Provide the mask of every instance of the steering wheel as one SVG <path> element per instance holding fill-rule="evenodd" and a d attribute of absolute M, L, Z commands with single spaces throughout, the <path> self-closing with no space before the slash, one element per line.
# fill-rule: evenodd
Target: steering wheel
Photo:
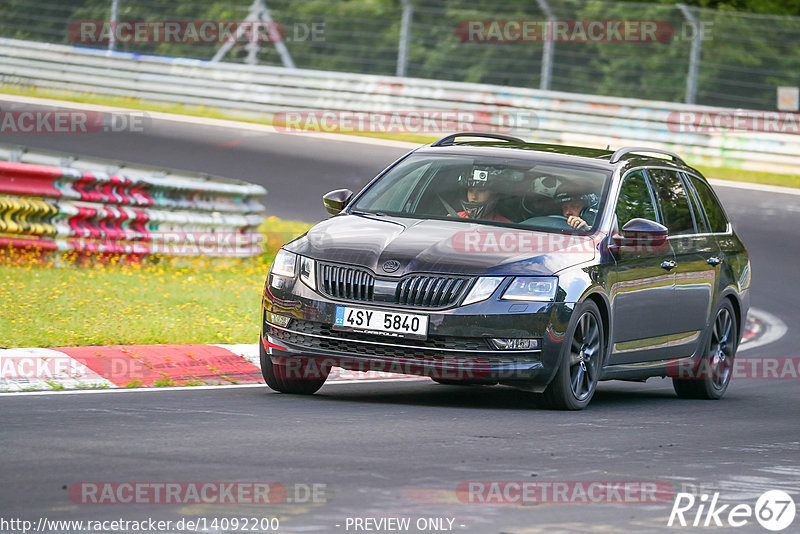
<path fill-rule="evenodd" d="M 546 230 L 572 230 L 572 227 L 568 223 L 568 218 L 562 215 L 549 215 L 545 216 L 539 216 L 531 218 L 521 222 L 520 224 L 533 226 L 538 229 L 539 228 Z"/>

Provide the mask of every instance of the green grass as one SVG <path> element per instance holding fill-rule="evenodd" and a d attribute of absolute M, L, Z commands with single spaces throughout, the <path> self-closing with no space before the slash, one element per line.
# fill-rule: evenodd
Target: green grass
<path fill-rule="evenodd" d="M 15 95 L 54 99 L 124 108 L 230 120 L 260 124 L 271 125 L 272 121 L 268 118 L 242 114 L 205 106 L 192 106 L 173 104 L 163 104 L 132 98 L 103 96 L 92 93 L 83 93 L 64 91 L 44 90 L 5 85 L 0 87 L 0 92 Z M 800 188 L 800 174 L 791 175 L 697 165 L 693 167 L 701 171 L 706 177 L 727 180 Z M 426 144 L 431 142 L 438 137 L 413 134 L 398 134 L 363 132 L 341 132 L 352 135 Z"/>
<path fill-rule="evenodd" d="M 0 347 L 43 347 L 133 344 L 166 344 L 255 343 L 258 337 L 261 295 L 268 268 L 278 247 L 291 238 L 305 231 L 311 225 L 268 218 L 261 229 L 266 239 L 265 254 L 254 258 L 218 259 L 175 259 L 164 257 L 158 263 L 148 262 L 140 265 L 96 264 L 79 268 L 72 266 L 39 265 L 22 257 L 10 258 L 8 249 L 0 249 Z"/>

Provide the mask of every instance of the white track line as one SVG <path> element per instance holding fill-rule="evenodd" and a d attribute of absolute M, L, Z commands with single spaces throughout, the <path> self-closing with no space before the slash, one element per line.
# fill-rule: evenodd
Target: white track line
<path fill-rule="evenodd" d="M 787 325 L 780 319 L 771 313 L 755 308 L 751 308 L 748 313 L 763 323 L 766 332 L 754 341 L 741 344 L 738 350 L 739 352 L 759 347 L 775 342 L 786 334 L 788 330 Z"/>

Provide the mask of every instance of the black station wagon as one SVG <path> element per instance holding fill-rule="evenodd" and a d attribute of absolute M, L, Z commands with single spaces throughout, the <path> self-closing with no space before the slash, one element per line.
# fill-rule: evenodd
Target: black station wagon
<path fill-rule="evenodd" d="M 546 405 L 562 409 L 581 409 L 589 403 L 599 381 L 612 379 L 642 381 L 654 376 L 671 377 L 679 397 L 719 399 L 728 387 L 749 304 L 750 266 L 748 256 L 707 180 L 675 154 L 651 148 L 600 149 L 528 143 L 505 134 L 454 134 L 410 152 L 387 168 L 356 195 L 347 189 L 330 192 L 322 199 L 332 217 L 286 245 L 277 254 L 264 287 L 260 362 L 267 385 L 280 392 L 310 394 L 322 387 L 332 367 L 426 376 L 445 384 L 503 384 L 540 394 Z"/>

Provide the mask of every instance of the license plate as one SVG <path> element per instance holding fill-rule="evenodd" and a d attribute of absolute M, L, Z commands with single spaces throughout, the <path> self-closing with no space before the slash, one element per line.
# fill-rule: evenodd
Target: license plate
<path fill-rule="evenodd" d="M 427 338 L 428 316 L 422 315 L 374 310 L 342 306 L 337 306 L 334 324 L 332 328 L 336 330 L 345 330 L 378 334 L 393 337 L 405 337 L 423 339 Z"/>

